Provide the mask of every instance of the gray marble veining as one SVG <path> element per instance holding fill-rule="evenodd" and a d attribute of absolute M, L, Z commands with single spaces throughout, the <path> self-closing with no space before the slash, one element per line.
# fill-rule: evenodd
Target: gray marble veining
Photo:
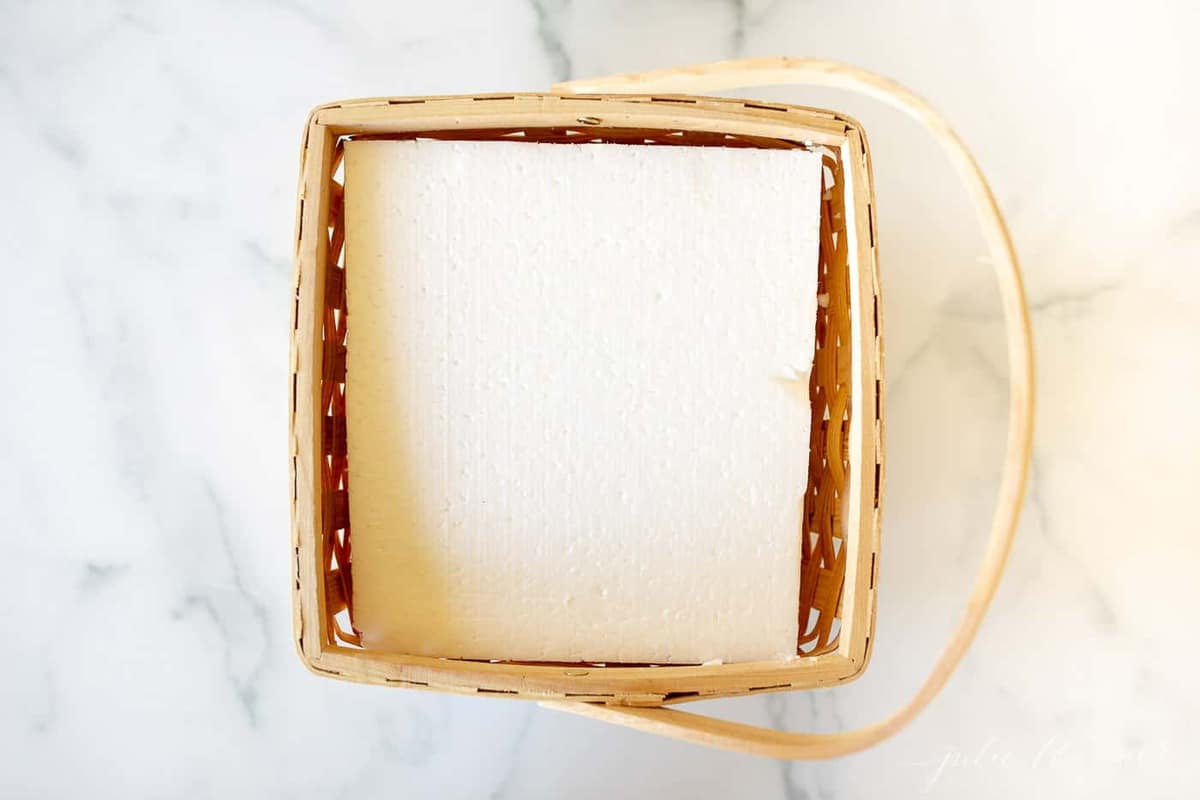
<path fill-rule="evenodd" d="M 0 208 L 5 274 L 0 296 L 0 504 L 9 569 L 0 585 L 3 679 L 0 683 L 0 795 L 19 797 L 840 797 L 1183 796 L 1195 786 L 1199 709 L 1195 685 L 1198 530 L 1193 507 L 1200 446 L 1195 400 L 1200 394 L 1200 169 L 1195 6 L 1180 1 L 1111 7 L 1080 3 L 837 4 L 775 0 L 506 0 L 426 4 L 274 2 L 5 3 L 0 37 L 0 144 L 8 157 Z M 1024 260 L 1038 343 L 1039 424 L 1027 515 L 991 617 L 947 692 L 901 736 L 858 756 L 821 764 L 783 764 L 663 741 L 518 703 L 376 689 L 317 679 L 301 668 L 291 644 L 286 444 L 288 302 L 298 146 L 305 113 L 316 103 L 348 96 L 539 89 L 564 78 L 728 57 L 800 53 L 848 60 L 898 78 L 928 97 L 956 124 L 992 179 Z M 948 168 L 908 124 L 871 103 L 834 92 L 790 90 L 754 94 L 840 108 L 863 120 L 871 137 L 877 181 L 888 359 L 888 478 L 875 661 L 862 680 L 834 691 L 706 703 L 709 712 L 780 728 L 836 731 L 866 723 L 897 707 L 918 685 L 960 611 L 986 530 L 1003 442 L 1004 356 L 997 302 L 979 241 Z"/>

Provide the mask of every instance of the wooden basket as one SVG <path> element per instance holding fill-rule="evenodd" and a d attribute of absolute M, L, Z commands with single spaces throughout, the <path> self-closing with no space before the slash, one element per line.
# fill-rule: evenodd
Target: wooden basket
<path fill-rule="evenodd" d="M 473 694 L 530 698 L 589 713 L 616 712 L 615 721 L 706 742 L 655 707 L 699 699 L 835 685 L 859 676 L 868 661 L 874 617 L 881 485 L 883 479 L 882 358 L 870 160 L 861 126 L 844 115 L 796 106 L 640 90 L 635 78 L 619 77 L 620 94 L 567 86 L 560 93 L 369 99 L 322 105 L 310 114 L 302 149 L 292 341 L 291 445 L 293 492 L 294 624 L 300 657 L 313 672 L 349 680 Z M 810 383 L 813 416 L 809 479 L 803 516 L 799 656 L 792 661 L 683 666 L 524 663 L 433 658 L 364 650 L 353 627 L 353 559 L 347 484 L 345 370 L 348 320 L 345 311 L 341 161 L 345 141 L 355 138 L 417 139 L 421 138 L 809 149 L 821 153 L 824 165 L 818 292 L 829 299 L 818 309 L 816 357 Z M 673 80 L 685 79 L 730 73 L 728 66 L 672 73 Z M 744 741 L 708 743 L 756 750 Z"/>

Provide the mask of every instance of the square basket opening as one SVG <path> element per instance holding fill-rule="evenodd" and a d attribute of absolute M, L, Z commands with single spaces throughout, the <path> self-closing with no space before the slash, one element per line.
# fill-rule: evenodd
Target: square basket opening
<path fill-rule="evenodd" d="M 468 692 L 650 704 L 833 684 L 855 678 L 867 663 L 873 619 L 882 446 L 879 371 L 878 298 L 869 163 L 862 133 L 854 121 L 825 111 L 712 98 L 514 95 L 357 101 L 317 108 L 306 131 L 299 208 L 293 340 L 292 444 L 295 624 L 301 657 L 315 671 L 349 679 Z M 349 509 L 345 379 L 347 335 L 342 162 L 345 141 L 363 138 L 481 140 L 808 149 L 820 153 L 823 163 L 815 356 L 809 384 L 812 418 L 807 489 L 802 513 L 798 659 L 783 662 L 680 666 L 473 661 L 412 656 L 363 649 L 353 622 L 353 542 Z"/>

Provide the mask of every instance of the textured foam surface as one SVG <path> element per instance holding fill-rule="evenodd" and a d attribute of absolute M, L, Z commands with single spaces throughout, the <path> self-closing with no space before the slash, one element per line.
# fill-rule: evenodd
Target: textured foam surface
<path fill-rule="evenodd" d="M 809 420 L 807 376 L 813 358 L 820 175 L 819 157 L 802 151 L 500 142 L 364 141 L 347 144 L 345 161 L 349 330 L 347 386 L 355 624 L 368 647 L 415 654 L 492 659 L 678 663 L 785 659 L 796 653 L 800 516 L 807 479 Z"/>

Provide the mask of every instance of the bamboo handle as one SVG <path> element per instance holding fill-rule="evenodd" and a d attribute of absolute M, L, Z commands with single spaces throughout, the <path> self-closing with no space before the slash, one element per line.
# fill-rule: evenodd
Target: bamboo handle
<path fill-rule="evenodd" d="M 743 87 L 800 84 L 838 88 L 862 93 L 904 112 L 928 130 L 951 160 L 973 203 L 985 237 L 1003 305 L 1010 377 L 1006 454 L 987 549 L 960 622 L 919 690 L 907 703 L 882 720 L 856 730 L 830 734 L 783 732 L 666 708 L 640 708 L 567 701 L 545 702 L 546 706 L 705 745 L 785 759 L 817 759 L 846 755 L 876 744 L 907 725 L 942 689 L 973 639 L 993 597 L 1014 538 L 1026 482 L 1032 444 L 1033 382 L 1032 335 L 1017 257 L 1007 229 L 988 184 L 972 156 L 947 123 L 928 103 L 897 83 L 864 70 L 836 62 L 798 58 L 777 57 L 723 62 L 577 81 L 556 85 L 554 90 L 565 93 L 679 92 L 702 93 Z"/>

